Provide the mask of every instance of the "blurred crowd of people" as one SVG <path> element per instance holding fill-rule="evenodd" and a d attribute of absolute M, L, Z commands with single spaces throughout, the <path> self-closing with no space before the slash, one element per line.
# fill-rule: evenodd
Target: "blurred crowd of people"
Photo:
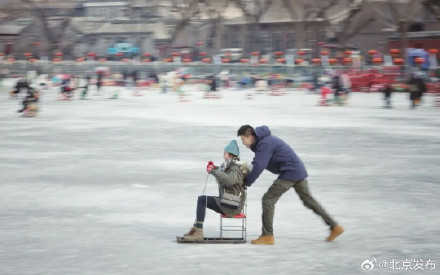
<path fill-rule="evenodd" d="M 222 71 L 218 74 L 210 74 L 202 76 L 195 76 L 191 74 L 184 68 L 162 73 L 150 72 L 140 77 L 136 70 L 130 71 L 112 72 L 106 67 L 99 67 L 92 73 L 86 73 L 80 76 L 71 74 L 61 73 L 50 75 L 39 75 L 34 71 L 30 71 L 24 76 L 18 77 L 13 88 L 10 92 L 10 96 L 14 98 L 22 98 L 22 107 L 17 111 L 32 115 L 36 114 L 41 91 L 50 87 L 59 87 L 58 100 L 72 100 L 76 92 L 80 99 L 87 99 L 90 91 L 94 91 L 94 95 L 108 94 L 108 90 L 103 92 L 103 87 L 113 87 L 110 98 L 118 98 L 120 88 L 125 88 L 133 91 L 133 95 L 142 95 L 140 89 L 148 87 L 155 87 L 160 89 L 162 93 L 166 93 L 170 90 L 176 92 L 181 96 L 185 95 L 185 84 L 204 84 L 206 94 L 217 94 L 218 88 L 227 89 L 233 87 L 238 90 L 246 89 L 261 92 L 267 91 L 273 95 L 283 95 L 288 88 L 300 88 L 311 93 L 321 94 L 317 105 L 325 106 L 336 105 L 342 106 L 348 104 L 352 88 L 352 77 L 348 71 L 326 70 L 322 72 L 313 72 L 309 81 L 299 81 L 295 82 L 295 78 L 280 74 L 274 73 L 264 75 L 250 74 L 235 75 L 226 70 Z M 421 104 L 423 95 L 427 92 L 426 75 L 423 71 L 414 71 L 407 75 L 406 79 L 395 79 L 378 86 L 383 95 L 385 108 L 392 108 L 391 100 L 393 92 L 400 91 L 408 92 L 410 103 L 410 108 L 414 109 Z M 2 69 L 0 73 L 1 80 L 8 77 L 8 72 Z"/>

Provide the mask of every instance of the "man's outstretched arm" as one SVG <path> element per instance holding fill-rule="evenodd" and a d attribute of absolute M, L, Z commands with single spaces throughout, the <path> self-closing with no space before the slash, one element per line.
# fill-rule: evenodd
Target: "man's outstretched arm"
<path fill-rule="evenodd" d="M 248 187 L 250 187 L 261 174 L 263 171 L 267 166 L 270 160 L 271 156 L 271 147 L 268 143 L 263 143 L 257 147 L 257 151 L 256 151 L 253 163 L 253 166 L 252 170 L 249 175 L 246 179 L 244 184 Z"/>

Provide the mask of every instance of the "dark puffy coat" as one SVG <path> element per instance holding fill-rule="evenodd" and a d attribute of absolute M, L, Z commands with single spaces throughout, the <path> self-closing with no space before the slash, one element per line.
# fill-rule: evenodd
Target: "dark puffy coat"
<path fill-rule="evenodd" d="M 255 129 L 256 140 L 251 146 L 251 150 L 256 153 L 253 162 L 253 168 L 249 175 L 245 181 L 245 186 L 251 186 L 264 170 L 265 169 L 275 174 L 280 174 L 278 178 L 286 180 L 296 181 L 304 179 L 308 177 L 306 169 L 302 161 L 295 153 L 291 147 L 278 137 L 271 135 L 271 132 L 267 126 L 262 126 Z"/>

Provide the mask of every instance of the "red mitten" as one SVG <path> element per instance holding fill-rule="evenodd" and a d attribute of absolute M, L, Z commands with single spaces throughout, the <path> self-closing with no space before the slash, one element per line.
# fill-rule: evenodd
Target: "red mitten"
<path fill-rule="evenodd" d="M 213 165 L 208 165 L 207 168 L 207 172 L 210 173 L 211 173 L 211 172 L 214 167 Z"/>
<path fill-rule="evenodd" d="M 214 168 L 215 164 L 211 161 L 209 161 L 207 165 L 207 169 L 209 166 L 213 166 Z"/>

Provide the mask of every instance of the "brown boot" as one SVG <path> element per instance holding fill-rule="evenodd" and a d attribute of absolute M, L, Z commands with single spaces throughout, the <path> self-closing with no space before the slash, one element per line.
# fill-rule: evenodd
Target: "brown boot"
<path fill-rule="evenodd" d="M 192 234 L 185 236 L 184 235 L 184 240 L 191 241 L 197 241 L 204 240 L 203 229 L 204 228 L 194 228 L 196 229 L 192 232 L 189 233 L 193 233 Z"/>
<path fill-rule="evenodd" d="M 333 229 L 332 228 L 329 236 L 328 236 L 326 240 L 329 242 L 334 240 L 335 239 L 344 232 L 344 230 L 341 225 L 336 225 Z"/>
<path fill-rule="evenodd" d="M 274 236 L 269 236 L 261 235 L 260 237 L 256 239 L 251 241 L 251 244 L 262 245 L 275 245 Z"/>

